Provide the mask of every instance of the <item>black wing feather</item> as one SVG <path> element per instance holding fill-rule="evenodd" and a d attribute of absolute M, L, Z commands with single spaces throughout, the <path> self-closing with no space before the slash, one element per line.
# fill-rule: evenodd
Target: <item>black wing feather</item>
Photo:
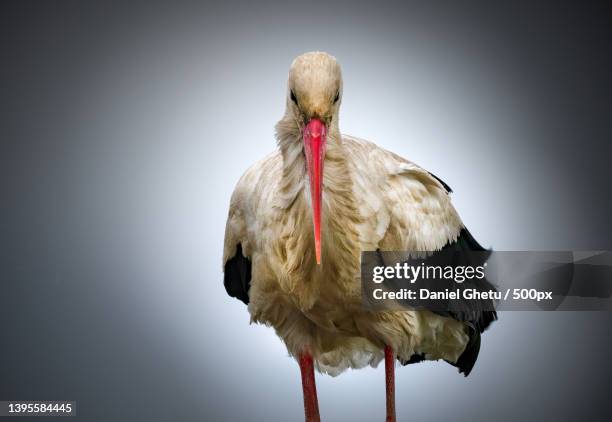
<path fill-rule="evenodd" d="M 237 298 L 246 304 L 250 303 L 248 293 L 250 287 L 251 277 L 251 261 L 243 255 L 241 244 L 238 243 L 235 256 L 228 260 L 225 265 L 224 272 L 224 286 L 229 296 Z"/>

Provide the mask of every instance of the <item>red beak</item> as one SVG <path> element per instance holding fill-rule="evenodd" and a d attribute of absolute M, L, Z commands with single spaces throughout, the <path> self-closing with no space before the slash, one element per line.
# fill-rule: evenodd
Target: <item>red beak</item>
<path fill-rule="evenodd" d="M 319 265 L 321 262 L 321 212 L 322 190 L 323 166 L 327 131 L 324 123 L 317 119 L 312 119 L 305 127 L 303 133 L 304 148 L 308 173 L 310 182 L 311 199 L 312 205 L 316 260 Z"/>

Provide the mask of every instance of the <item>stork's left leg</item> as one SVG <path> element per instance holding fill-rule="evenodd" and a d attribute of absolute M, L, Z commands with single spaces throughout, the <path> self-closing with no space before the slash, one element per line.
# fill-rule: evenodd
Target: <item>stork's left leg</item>
<path fill-rule="evenodd" d="M 314 373 L 314 369 L 313 358 L 311 354 L 307 352 L 302 352 L 299 357 L 299 362 L 302 380 L 305 415 L 305 422 L 320 422 L 320 418 Z"/>
<path fill-rule="evenodd" d="M 394 364 L 395 358 L 393 350 L 390 346 L 385 346 L 385 364 L 386 386 L 386 422 L 396 422 L 395 405 L 395 393 L 394 370 Z"/>

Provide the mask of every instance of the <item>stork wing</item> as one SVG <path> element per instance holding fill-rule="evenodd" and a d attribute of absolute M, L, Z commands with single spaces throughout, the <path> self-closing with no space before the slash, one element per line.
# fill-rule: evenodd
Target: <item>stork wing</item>
<path fill-rule="evenodd" d="M 252 276 L 251 272 L 252 268 L 247 229 L 246 214 L 250 212 L 250 200 L 261 172 L 261 161 L 248 169 L 239 180 L 231 198 L 225 232 L 223 260 L 224 270 L 224 286 L 229 296 L 237 298 L 246 304 L 249 303 L 249 292 Z"/>
<path fill-rule="evenodd" d="M 260 160 L 247 169 L 238 182 L 231 198 L 225 234 L 223 259 L 224 271 L 224 285 L 228 294 L 247 304 L 249 303 L 249 293 L 252 277 L 252 257 L 256 252 L 257 242 L 253 235 L 258 236 L 264 236 L 266 231 L 266 224 L 273 227 L 277 222 L 269 218 L 262 218 L 272 214 L 274 193 L 276 192 L 276 183 L 280 177 L 282 162 L 280 153 L 277 151 Z"/>
<path fill-rule="evenodd" d="M 362 212 L 376 220 L 370 223 L 376 230 L 371 229 L 363 231 L 370 234 L 376 231 L 379 238 L 365 243 L 376 244 L 378 249 L 384 251 L 454 251 L 458 252 L 487 251 L 474 238 L 464 225 L 450 200 L 451 188 L 439 178 L 407 160 L 366 141 L 351 137 L 345 138 L 356 161 L 369 170 L 368 176 L 376 178 L 376 186 L 358 197 L 371 198 L 361 204 Z M 497 317 L 490 300 L 464 300 L 459 303 L 455 303 L 452 311 L 435 311 L 437 314 L 463 322 L 468 327 L 470 340 L 464 352 L 455 364 L 467 377 L 475 362 L 480 348 L 480 335 Z M 459 254 L 457 265 L 481 266 L 488 258 L 489 254 Z M 482 291 L 495 290 L 494 286 L 486 279 L 479 280 L 476 279 L 464 282 L 465 288 L 472 288 Z M 407 363 L 414 363 L 423 360 L 424 356 L 414 355 Z M 357 182 L 357 188 L 367 185 L 367 181 L 363 180 Z M 455 288 L 454 281 L 449 280 L 448 289 Z M 378 200 L 372 198 L 377 190 L 379 196 Z M 357 172 L 356 180 L 360 178 L 363 172 Z M 385 229 L 381 231 L 381 221 Z M 471 262 L 476 259 L 482 262 Z"/>
<path fill-rule="evenodd" d="M 497 317 L 497 313 L 492 310 L 492 300 L 464 300 L 454 300 L 452 311 L 432 310 L 436 314 L 463 322 L 468 329 L 469 341 L 457 362 L 448 362 L 452 365 L 457 367 L 460 373 L 468 376 L 474 366 L 479 354 L 481 339 L 481 334 Z M 463 226 L 458 237 L 454 241 L 450 241 L 441 251 L 467 252 L 472 251 L 490 251 L 483 248 L 473 237 L 467 229 Z M 465 266 L 482 266 L 491 253 L 478 254 L 460 253 L 454 256 L 461 262 L 455 262 L 456 265 Z M 463 283 L 464 289 L 474 289 L 480 291 L 497 290 L 486 278 L 482 279 L 474 278 Z M 401 362 L 405 365 L 425 361 L 425 355 L 415 354 L 406 362 Z M 454 281 L 449 280 L 447 286 L 438 286 L 442 290 L 447 289 L 451 290 L 455 288 Z M 439 280 L 438 283 L 444 283 L 444 280 Z"/>
<path fill-rule="evenodd" d="M 470 339 L 464 351 L 456 363 L 450 363 L 458 368 L 466 377 L 470 373 L 478 357 L 481 339 L 481 334 L 497 318 L 497 314 L 493 309 L 492 299 L 478 299 L 456 301 L 455 306 L 456 310 L 450 311 L 436 311 L 435 313 L 464 322 L 468 328 Z M 456 240 L 448 243 L 443 249 L 459 252 L 480 251 L 487 251 L 473 237 L 464 226 Z M 491 253 L 481 254 L 460 253 L 455 255 L 461 260 L 457 265 L 475 267 L 484 265 Z M 464 282 L 464 289 L 474 289 L 478 291 L 497 290 L 486 278 L 480 279 L 475 278 Z M 455 287 L 448 285 L 449 289 Z M 453 284 L 453 280 L 448 283 Z"/>

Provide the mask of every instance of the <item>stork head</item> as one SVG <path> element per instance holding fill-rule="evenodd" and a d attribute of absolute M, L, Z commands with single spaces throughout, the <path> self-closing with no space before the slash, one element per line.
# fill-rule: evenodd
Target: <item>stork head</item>
<path fill-rule="evenodd" d="M 318 120 L 328 127 L 333 124 L 337 124 L 337 116 L 342 94 L 342 78 L 340 66 L 334 57 L 324 52 L 310 52 L 299 56 L 294 60 L 290 68 L 287 95 L 287 111 L 293 114 L 301 126 L 305 126 L 314 119 Z"/>
<path fill-rule="evenodd" d="M 287 94 L 287 107 L 285 117 L 290 117 L 297 123 L 302 141 L 310 187 L 314 232 L 315 251 L 317 264 L 321 264 L 321 218 L 323 167 L 327 139 L 329 131 L 338 136 L 338 112 L 342 95 L 342 79 L 340 66 L 334 57 L 324 52 L 310 52 L 299 56 L 295 59 L 290 67 Z"/>

